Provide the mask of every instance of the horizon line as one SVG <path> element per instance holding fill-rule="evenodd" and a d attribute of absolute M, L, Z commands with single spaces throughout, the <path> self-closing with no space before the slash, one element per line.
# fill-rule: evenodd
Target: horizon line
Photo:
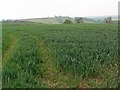
<path fill-rule="evenodd" d="M 93 17 L 109 17 L 107 16 L 111 17 L 109 16 L 113 17 L 111 16 L 117 16 L 118 18 L 118 15 L 106 15 L 94 16 L 66 16 L 58 15 L 54 15 L 56 16 L 52 16 L 40 17 L 35 17 L 31 18 L 33 17 L 29 18 L 21 18 L 11 19 L 13 18 L 9 19 L 0 19 L 0 21 L 5 20 L 20 20 L 31 19 L 35 19 L 48 18 L 61 17 L 59 16 L 64 17 L 68 17 L 72 18 L 79 17 L 84 17 L 88 18 Z"/>

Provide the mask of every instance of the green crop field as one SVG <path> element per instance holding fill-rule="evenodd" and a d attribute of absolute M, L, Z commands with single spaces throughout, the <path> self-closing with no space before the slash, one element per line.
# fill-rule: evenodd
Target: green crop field
<path fill-rule="evenodd" d="M 48 87 L 57 88 L 65 87 L 68 88 L 91 88 L 96 87 L 100 88 L 113 87 L 118 87 L 118 75 L 117 77 L 118 71 L 118 28 L 117 24 L 69 24 L 53 25 L 49 25 L 34 23 L 17 23 L 9 24 L 11 23 L 5 24 L 3 22 L 2 31 L 2 76 L 3 74 L 2 80 L 2 84 L 3 88 L 9 87 L 10 88 L 16 88 L 20 87 L 25 88 L 50 88 Z"/>
<path fill-rule="evenodd" d="M 2 23 L 0 21 L 0 90 L 2 87 Z"/>

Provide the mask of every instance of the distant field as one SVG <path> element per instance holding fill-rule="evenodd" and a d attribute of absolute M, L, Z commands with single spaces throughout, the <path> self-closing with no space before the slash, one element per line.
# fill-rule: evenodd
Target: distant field
<path fill-rule="evenodd" d="M 26 87 L 28 88 L 33 87 L 37 88 L 50 87 L 57 87 L 78 88 L 90 88 L 94 87 L 103 88 L 110 87 L 115 88 L 113 87 L 118 87 L 118 75 L 117 77 L 118 69 L 118 35 L 118 28 L 117 24 L 78 24 L 62 25 L 64 24 L 58 25 L 53 25 L 35 24 L 37 23 L 30 24 L 24 23 L 26 24 L 3 24 L 3 29 L 2 36 L 3 40 L 2 45 L 2 51 L 3 61 L 2 59 L 3 73 L 2 82 L 3 88 L 7 87 L 11 88 L 15 87 Z"/>
<path fill-rule="evenodd" d="M 61 24 L 61 23 L 58 19 L 54 18 L 40 18 L 36 19 L 27 19 L 22 21 L 25 21 L 34 22 L 47 24 Z"/>

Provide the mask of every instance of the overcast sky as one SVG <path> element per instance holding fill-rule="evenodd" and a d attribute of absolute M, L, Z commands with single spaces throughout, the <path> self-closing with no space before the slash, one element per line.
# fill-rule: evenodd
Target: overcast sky
<path fill-rule="evenodd" d="M 113 15 L 117 15 L 118 13 L 118 1 L 120 0 L 0 0 L 0 11 L 2 11 L 0 15 L 0 20 L 3 19 L 14 19 L 31 18 L 48 17 L 52 17 L 56 15 L 57 16 L 69 16 L 73 17 L 78 16 L 100 16 Z"/>

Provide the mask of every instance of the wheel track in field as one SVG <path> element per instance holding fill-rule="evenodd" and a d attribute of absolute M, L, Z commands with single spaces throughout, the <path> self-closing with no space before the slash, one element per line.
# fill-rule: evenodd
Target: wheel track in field
<path fill-rule="evenodd" d="M 50 87 L 56 87 L 58 83 L 55 79 L 55 77 L 54 79 L 55 75 L 57 72 L 56 66 L 54 62 L 55 59 L 54 58 L 48 47 L 45 45 L 43 41 L 39 39 L 34 35 L 30 33 L 29 33 L 31 37 L 35 39 L 37 44 L 39 48 L 40 56 L 42 57 L 40 57 L 43 61 L 43 65 L 39 68 L 43 67 L 43 71 L 45 71 L 43 75 L 44 75 L 42 80 L 44 84 L 46 84 Z"/>
<path fill-rule="evenodd" d="M 3 51 L 2 58 L 2 63 L 5 64 L 10 57 L 13 53 L 12 53 L 15 45 L 17 41 L 15 37 L 11 34 L 9 34 L 10 40 L 10 44 L 9 42 L 8 46 L 4 52 Z"/>
<path fill-rule="evenodd" d="M 43 75 L 45 76 L 42 78 L 43 85 L 44 84 L 45 84 L 50 87 L 54 88 L 63 87 L 61 88 L 66 87 L 70 88 L 68 87 L 71 85 L 68 85 L 68 81 L 70 83 L 69 79 L 70 80 L 72 77 L 73 79 L 73 76 L 69 74 L 64 74 L 64 73 L 62 70 L 61 73 L 56 65 L 55 59 L 56 60 L 57 60 L 51 51 L 48 47 L 49 46 L 45 45 L 44 41 L 40 39 L 38 39 L 38 37 L 31 33 L 28 34 L 35 39 L 37 44 L 39 48 L 40 56 L 42 57 L 40 57 L 43 61 L 43 65 L 39 68 L 44 67 L 44 71 L 45 71 Z M 61 79 L 58 79 L 59 78 Z"/>

